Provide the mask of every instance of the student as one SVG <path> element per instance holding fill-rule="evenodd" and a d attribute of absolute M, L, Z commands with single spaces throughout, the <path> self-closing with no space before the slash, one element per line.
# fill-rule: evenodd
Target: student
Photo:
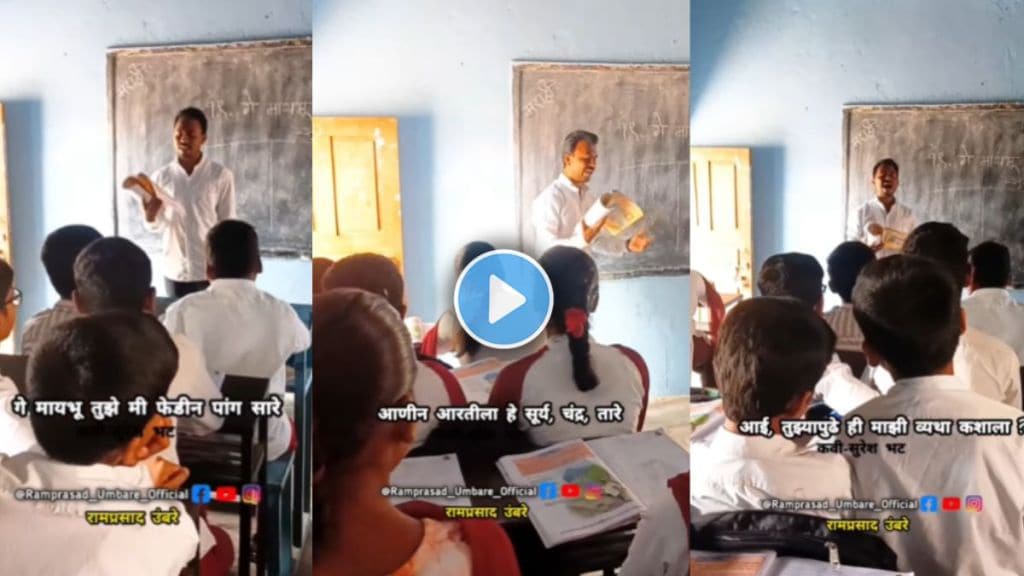
<path fill-rule="evenodd" d="M 338 261 L 328 270 L 323 279 L 324 290 L 328 291 L 340 288 L 356 288 L 384 297 L 392 306 L 401 318 L 405 318 L 406 308 L 404 282 L 398 268 L 392 260 L 381 255 L 367 253 L 349 256 Z M 447 368 L 435 360 L 421 358 L 413 386 L 413 394 L 418 404 L 430 408 L 430 418 L 416 427 L 413 448 L 421 446 L 433 430 L 437 428 L 438 422 L 434 416 L 435 408 L 443 406 L 464 405 L 467 401 L 458 381 Z"/>
<path fill-rule="evenodd" d="M 76 259 L 74 269 L 76 287 L 71 297 L 79 314 L 88 314 L 116 310 L 153 314 L 155 310 L 155 290 L 152 286 L 152 272 L 150 260 L 144 251 L 129 240 L 119 237 L 107 237 L 95 241 L 87 246 Z M 208 373 L 202 350 L 188 338 L 179 334 L 171 336 L 178 350 L 179 367 L 169 388 L 168 398 L 186 395 L 195 400 L 207 401 L 222 398 L 221 392 Z M 223 418 L 214 414 L 207 407 L 201 417 L 177 418 L 177 425 L 180 431 L 196 435 L 210 434 L 223 425 Z M 172 447 L 177 443 L 172 439 Z"/>
<path fill-rule="evenodd" d="M 314 395 L 313 437 L 314 465 L 313 573 L 317 575 L 370 576 L 386 575 L 407 576 L 518 576 L 514 551 L 505 533 L 496 522 L 476 520 L 454 521 L 415 518 L 397 509 L 381 491 L 390 484 L 389 477 L 408 452 L 415 438 L 414 425 L 408 422 L 383 422 L 377 418 L 380 409 L 390 405 L 404 405 L 414 400 L 413 385 L 417 364 L 408 334 L 390 302 L 379 296 L 358 289 L 331 289 L 314 297 L 314 369 L 316 381 L 323 384 Z"/>
<path fill-rule="evenodd" d="M 36 344 L 46 338 L 49 331 L 56 325 L 74 316 L 75 311 L 71 296 L 75 287 L 73 269 L 75 258 L 89 243 L 102 237 L 100 233 L 92 227 L 83 225 L 71 225 L 59 228 L 48 235 L 42 247 L 41 259 L 50 281 L 60 298 L 53 306 L 38 313 L 28 320 L 21 338 L 22 354 L 30 355 Z"/>
<path fill-rule="evenodd" d="M 800 253 L 786 253 L 770 256 L 762 266 L 757 283 L 761 296 L 794 298 L 812 309 L 817 314 L 821 316 L 824 304 L 823 293 L 825 288 L 823 284 L 824 271 L 814 257 Z M 831 354 L 831 360 L 816 387 L 816 392 L 830 408 L 844 414 L 876 396 L 878 392 L 856 377 L 849 366 L 841 362 L 837 354 Z"/>
<path fill-rule="evenodd" d="M 910 233 L 917 225 L 917 221 L 910 208 L 898 202 L 895 195 L 899 182 L 899 167 L 893 159 L 887 158 L 876 163 L 872 170 L 872 183 L 876 196 L 859 207 L 856 219 L 848 233 L 848 239 L 861 241 L 878 253 L 880 258 L 899 252 L 883 247 L 883 236 L 886 228 L 905 235 Z"/>
<path fill-rule="evenodd" d="M 333 264 L 333 260 L 321 257 L 313 257 L 312 272 L 313 295 L 317 294 L 323 291 L 322 280 L 326 272 Z"/>
<path fill-rule="evenodd" d="M 683 473 L 667 481 L 670 488 L 647 508 L 638 524 L 636 532 L 630 545 L 627 557 L 618 576 L 659 576 L 688 574 L 688 539 L 691 503 L 690 498 L 689 473 Z"/>
<path fill-rule="evenodd" d="M 992 241 L 988 241 L 980 244 L 969 252 L 970 276 L 968 285 L 969 295 L 964 301 L 962 305 L 967 315 L 968 326 L 995 337 L 1011 347 L 1016 353 L 1020 364 L 1024 365 L 1024 308 L 1015 302 L 1007 288 L 1011 282 L 1011 265 L 1010 252 L 1006 246 Z"/>
<path fill-rule="evenodd" d="M 226 374 L 270 379 L 268 391 L 284 398 L 286 383 L 286 361 L 292 355 L 307 349 L 311 343 L 311 334 L 291 305 L 259 289 L 255 282 L 262 269 L 257 232 L 250 224 L 237 220 L 224 220 L 215 225 L 207 235 L 207 276 L 212 283 L 206 290 L 189 295 L 171 304 L 165 312 L 164 323 L 171 333 L 183 336 L 198 346 L 203 354 L 210 377 L 219 386 Z M 294 449 L 293 428 L 285 414 L 268 421 L 268 454 L 270 459 L 277 459 L 290 449 Z"/>
<path fill-rule="evenodd" d="M 439 319 L 432 330 L 434 337 L 429 332 L 424 338 L 423 352 L 430 356 L 440 356 L 447 353 L 453 354 L 463 366 L 483 359 L 492 358 L 506 362 L 517 360 L 538 350 L 544 345 L 545 337 L 542 333 L 531 342 L 517 348 L 509 349 L 495 349 L 484 345 L 472 338 L 461 326 L 453 310 L 446 310 Z M 455 269 L 456 278 L 478 257 L 495 250 L 494 246 L 486 242 L 475 241 L 467 244 L 459 252 L 456 258 Z M 436 338 L 436 345 L 432 344 L 431 338 Z"/>
<path fill-rule="evenodd" d="M 865 265 L 875 260 L 875 253 L 866 245 L 857 241 L 849 241 L 841 244 L 829 255 L 827 261 L 829 288 L 842 299 L 842 304 L 833 308 L 824 314 L 824 318 L 837 335 L 837 350 L 860 352 L 863 337 L 853 315 L 852 292 L 858 274 Z"/>
<path fill-rule="evenodd" d="M 701 515 L 740 510 L 762 510 L 764 499 L 803 500 L 848 498 L 851 492 L 849 467 L 840 455 L 823 453 L 781 435 L 781 420 L 804 418 L 814 395 L 815 388 L 832 356 L 836 337 L 823 319 L 804 303 L 790 298 L 756 298 L 738 304 L 726 317 L 714 359 L 714 366 L 727 420 L 708 443 L 692 446 L 692 471 L 691 502 L 696 513 Z M 739 425 L 745 421 L 759 421 L 769 417 L 773 436 L 769 438 L 740 434 Z"/>
<path fill-rule="evenodd" d="M 85 501 L 29 502 L 14 497 L 24 489 L 105 489 L 144 490 L 152 487 L 179 488 L 187 477 L 187 471 L 162 460 L 145 458 L 164 449 L 168 441 L 154 433 L 154 427 L 168 425 L 167 419 L 158 415 L 133 415 L 123 405 L 117 414 L 98 423 L 84 408 L 85 418 L 30 415 L 31 426 L 43 452 L 28 451 L 15 456 L 0 455 L 0 550 L 6 574 L 92 574 L 127 575 L 146 574 L 176 576 L 196 555 L 199 541 L 196 528 L 180 503 L 165 501 L 146 504 L 128 500 L 90 503 Z M 175 345 L 161 325 L 153 318 L 138 313 L 106 312 L 87 317 L 75 318 L 53 328 L 48 339 L 40 342 L 29 361 L 27 391 L 28 400 L 75 400 L 83 402 L 144 397 L 151 411 L 158 397 L 167 394 L 178 363 Z M 145 526 L 89 525 L 85 514 L 91 510 L 140 511 L 146 513 Z M 148 514 L 155 509 L 176 510 L 180 521 L 169 525 L 155 525 Z"/>
<path fill-rule="evenodd" d="M 849 458 L 853 471 L 853 496 L 858 499 L 913 498 L 933 495 L 940 501 L 947 497 L 963 498 L 974 494 L 983 498 L 984 512 L 931 513 L 901 510 L 896 516 L 908 516 L 912 527 L 906 532 L 879 530 L 879 534 L 898 555 L 899 570 L 934 576 L 970 574 L 1003 575 L 1024 574 L 1024 558 L 1019 551 L 1024 538 L 1024 469 L 1020 465 L 1020 454 L 1024 453 L 1024 439 L 1014 429 L 1008 436 L 960 434 L 954 422 L 952 435 L 916 434 L 911 423 L 907 437 L 876 436 L 866 425 L 864 434 L 849 440 L 882 444 L 877 451 Z M 866 421 L 904 417 L 910 422 L 940 419 L 955 421 L 1006 419 L 1015 424 L 1024 412 L 972 392 L 955 373 L 954 353 L 966 327 L 960 303 L 960 280 L 930 260 L 900 255 L 870 263 L 861 273 L 853 293 L 855 315 L 865 337 L 864 350 L 870 363 L 883 365 L 897 381 L 886 394 L 861 406 L 855 413 Z M 900 452 L 888 450 L 883 445 L 896 442 L 905 446 Z"/>
<path fill-rule="evenodd" d="M 164 232 L 164 267 L 167 295 L 175 299 L 207 288 L 205 253 L 203 244 L 208 231 L 219 221 L 236 217 L 236 201 L 234 175 L 230 170 L 206 157 L 203 148 L 207 140 L 208 122 L 204 112 L 189 106 L 175 115 L 173 136 L 177 159 L 157 170 L 150 179 L 143 174 L 127 180 L 126 185 L 140 185 L 151 192 L 155 190 L 164 192 L 180 205 L 180 211 L 165 205 L 164 201 L 153 193 L 143 205 L 145 227 L 154 232 Z"/>
<path fill-rule="evenodd" d="M 14 455 L 35 447 L 36 443 L 29 423 L 22 417 L 15 414 L 10 403 L 20 392 L 17 384 L 7 376 L 0 374 L 0 454 Z M 6 295 L 0 302 L 0 341 L 6 340 L 12 332 L 16 323 L 21 294 L 14 286 L 14 271 L 5 260 L 0 259 L 0 294 Z"/>
<path fill-rule="evenodd" d="M 1021 383 L 1018 358 L 1013 349 L 997 339 L 969 326 L 960 338 L 953 360 L 955 373 L 973 390 L 984 396 L 1017 408 L 1021 407 Z M 968 253 L 968 238 L 950 223 L 928 222 L 915 229 L 906 240 L 903 253 L 923 257 L 940 264 L 952 275 L 961 289 L 966 286 L 969 274 Z M 876 382 L 885 387 L 893 380 L 884 369 L 876 370 Z"/>
<path fill-rule="evenodd" d="M 544 446 L 571 439 L 605 436 L 638 431 L 642 427 L 649 385 L 647 365 L 637 352 L 623 346 L 606 346 L 593 341 L 589 336 L 590 315 L 596 310 L 598 302 L 598 269 L 592 258 L 580 249 L 565 246 L 557 246 L 544 253 L 539 262 L 551 282 L 554 298 L 552 314 L 547 327 L 548 344 L 539 351 L 503 368 L 496 380 L 487 404 L 503 407 L 510 403 L 519 406 L 541 406 L 550 402 L 555 424 L 532 427 L 523 417 L 521 409 L 519 423 L 534 444 Z M 566 421 L 561 414 L 561 408 L 571 403 L 588 408 L 589 423 L 583 424 Z M 597 422 L 594 407 L 612 405 L 617 402 L 623 409 L 621 422 Z"/>

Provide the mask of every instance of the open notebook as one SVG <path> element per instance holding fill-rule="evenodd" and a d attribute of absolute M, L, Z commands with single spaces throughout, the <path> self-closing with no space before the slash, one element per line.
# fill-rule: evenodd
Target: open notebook
<path fill-rule="evenodd" d="M 791 557 L 777 557 L 774 551 L 732 553 L 724 553 L 700 551 L 690 551 L 690 576 L 901 576 L 913 576 L 913 572 L 894 572 L 883 570 L 844 566 L 833 566 L 827 562 Z"/>

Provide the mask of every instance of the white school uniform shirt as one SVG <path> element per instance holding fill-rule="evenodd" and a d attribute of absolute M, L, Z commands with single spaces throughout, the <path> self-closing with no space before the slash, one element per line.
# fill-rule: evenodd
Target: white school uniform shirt
<path fill-rule="evenodd" d="M 46 309 L 31 317 L 26 324 L 21 340 L 22 354 L 29 355 L 36 346 L 47 338 L 54 327 L 76 316 L 77 312 L 72 301 L 61 299 L 51 308 Z"/>
<path fill-rule="evenodd" d="M 980 395 L 1016 408 L 1021 408 L 1021 382 L 1017 357 L 1011 348 L 996 338 L 969 327 L 961 336 L 953 358 L 954 373 L 959 377 L 966 389 L 972 390 Z M 875 384 L 882 393 L 886 393 L 895 384 L 892 376 L 883 366 L 875 366 L 872 377 Z"/>
<path fill-rule="evenodd" d="M 1024 438 L 1016 433 L 1016 422 L 1024 413 L 1020 410 L 983 397 L 971 391 L 955 376 L 933 376 L 901 380 L 886 394 L 862 406 L 856 413 L 865 419 L 892 419 L 902 414 L 911 421 L 921 419 L 1010 419 L 1015 425 L 1010 436 L 964 436 L 955 430 L 951 436 L 912 434 L 898 438 L 874 436 L 865 425 L 865 435 L 856 437 L 872 444 L 904 443 L 904 454 L 894 454 L 880 445 L 876 453 L 863 453 L 857 458 L 849 457 L 853 472 L 853 496 L 860 499 L 911 498 L 933 495 L 938 497 L 979 495 L 984 499 L 981 513 L 963 511 L 931 513 L 900 511 L 912 521 L 909 533 L 879 531 L 880 535 L 898 556 L 899 569 L 929 576 L 964 575 L 1008 576 L 1024 574 L 1024 557 L 1019 549 L 1024 539 L 1024 468 L 1020 464 L 1020 456 L 1024 451 Z"/>
<path fill-rule="evenodd" d="M 457 405 L 465 405 L 465 399 L 458 382 L 454 375 L 440 364 L 436 363 L 429 364 L 423 361 L 418 361 L 417 370 L 413 385 L 413 397 L 416 405 L 429 407 L 430 416 L 428 422 L 420 422 L 416 424 L 413 448 L 417 448 L 423 444 L 439 423 L 435 416 L 436 408 Z M 445 383 L 445 378 L 449 378 L 449 382 Z"/>
<path fill-rule="evenodd" d="M 878 391 L 852 373 L 852 369 L 846 364 L 834 353 L 831 360 L 815 387 L 815 392 L 827 405 L 840 414 L 846 414 L 868 401 L 879 395 Z"/>
<path fill-rule="evenodd" d="M 226 374 L 270 379 L 268 393 L 280 395 L 284 400 L 286 381 L 286 361 L 292 355 L 305 350 L 311 345 L 311 334 L 291 305 L 259 289 L 253 281 L 246 279 L 216 279 L 207 290 L 189 295 L 171 304 L 165 312 L 164 324 L 172 334 L 183 334 L 196 343 L 205 357 L 207 372 L 219 388 Z M 283 414 L 268 421 L 268 451 L 272 460 L 279 457 L 288 449 L 293 431 L 287 416 Z"/>
<path fill-rule="evenodd" d="M 770 438 L 743 435 L 731 432 L 722 427 L 717 430 L 709 443 L 692 444 L 691 481 L 691 502 L 694 513 L 694 524 L 698 523 L 697 516 L 741 510 L 764 510 L 762 502 L 767 499 L 794 500 L 811 500 L 849 498 L 851 493 L 851 478 L 849 465 L 841 455 L 817 452 L 816 446 L 802 446 L 777 434 Z M 830 517 L 839 517 L 839 512 L 831 513 L 826 510 L 808 510 L 801 513 Z"/>
<path fill-rule="evenodd" d="M 144 466 L 116 467 L 103 465 L 77 466 L 58 463 L 41 454 L 27 452 L 16 456 L 0 455 L 0 556 L 5 574 L 29 574 L 43 576 L 132 576 L 143 574 L 158 576 L 177 576 L 197 554 L 200 540 L 195 526 L 181 503 L 159 502 L 144 504 L 130 501 L 72 502 L 32 502 L 16 500 L 14 493 L 22 488 L 49 489 L 115 488 L 144 490 L 154 485 Z M 85 519 L 85 510 L 146 511 L 146 525 L 120 526 L 89 525 Z M 171 505 L 179 509 L 179 524 L 154 526 L 148 512 L 159 507 L 166 511 Z"/>
<path fill-rule="evenodd" d="M 671 491 L 667 491 L 654 501 L 642 515 L 625 560 L 618 576 L 680 576 L 686 573 L 688 566 L 688 527 L 677 502 Z"/>
<path fill-rule="evenodd" d="M 1014 349 L 1020 364 L 1024 365 L 1024 307 L 1014 301 L 1008 290 L 1000 288 L 986 288 L 976 290 L 961 303 L 966 313 L 968 325 L 982 332 L 995 337 Z"/>
<path fill-rule="evenodd" d="M 29 418 L 16 415 L 13 410 L 12 402 L 19 392 L 14 381 L 5 376 L 0 376 L 0 454 L 15 455 L 33 449 L 38 449 L 37 444 Z"/>
<path fill-rule="evenodd" d="M 861 352 L 864 337 L 854 316 L 852 304 L 843 304 L 833 308 L 822 315 L 837 336 L 836 350 Z"/>
<path fill-rule="evenodd" d="M 896 201 L 888 213 L 883 204 L 876 198 L 872 198 L 858 208 L 856 219 L 851 225 L 848 235 L 848 239 L 860 241 L 870 246 L 881 242 L 882 236 L 871 234 L 867 229 L 870 224 L 877 223 L 883 227 L 895 230 L 904 234 L 909 234 L 917 225 L 917 220 L 910 208 Z M 876 254 L 879 258 L 894 254 L 894 251 L 883 249 Z"/>
<path fill-rule="evenodd" d="M 178 203 L 183 211 L 177 211 L 165 202 L 153 223 L 142 219 L 147 229 L 154 232 L 163 232 L 164 248 L 164 273 L 167 278 L 180 282 L 194 282 L 206 280 L 206 236 L 210 229 L 220 221 L 236 218 L 236 201 L 234 177 L 231 171 L 218 163 L 208 160 L 205 154 L 189 176 L 177 160 L 157 170 L 150 178 L 154 184 Z"/>
<path fill-rule="evenodd" d="M 646 395 L 645 388 L 649 386 L 646 363 L 632 350 L 602 345 L 590 339 L 590 359 L 600 384 L 595 388 L 585 392 L 578 389 L 572 377 L 572 362 L 567 335 L 559 335 L 549 339 L 547 346 L 536 353 L 506 366 L 497 377 L 488 404 L 504 407 L 509 401 L 521 407 L 541 406 L 550 401 L 554 423 L 550 425 L 530 426 L 519 409 L 519 425 L 535 445 L 545 446 L 568 440 L 609 436 L 637 431 L 639 419 Z M 597 422 L 595 407 L 609 406 L 616 401 L 624 408 L 622 422 Z M 579 424 L 567 421 L 562 415 L 561 408 L 571 403 L 588 408 L 589 424 Z"/>

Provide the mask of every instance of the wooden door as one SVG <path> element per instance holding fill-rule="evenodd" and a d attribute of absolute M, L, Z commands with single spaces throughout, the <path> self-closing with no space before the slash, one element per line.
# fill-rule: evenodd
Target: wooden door
<path fill-rule="evenodd" d="M 336 260 L 355 253 L 372 252 L 390 257 L 402 268 L 403 254 L 397 118 L 366 118 L 314 117 L 313 122 L 313 256 Z"/>
<path fill-rule="evenodd" d="M 745 298 L 752 297 L 754 280 L 752 247 L 750 150 L 745 148 L 709 148 L 691 147 L 690 151 L 691 171 L 691 267 L 709 279 L 726 300 L 731 295 L 738 294 Z"/>

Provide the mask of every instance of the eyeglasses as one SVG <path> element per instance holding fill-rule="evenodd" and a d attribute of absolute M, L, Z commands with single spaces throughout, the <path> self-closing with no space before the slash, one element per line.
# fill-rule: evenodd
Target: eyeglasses
<path fill-rule="evenodd" d="M 13 288 L 13 295 L 5 301 L 4 305 L 11 305 L 20 306 L 22 299 L 22 292 L 17 288 Z"/>

